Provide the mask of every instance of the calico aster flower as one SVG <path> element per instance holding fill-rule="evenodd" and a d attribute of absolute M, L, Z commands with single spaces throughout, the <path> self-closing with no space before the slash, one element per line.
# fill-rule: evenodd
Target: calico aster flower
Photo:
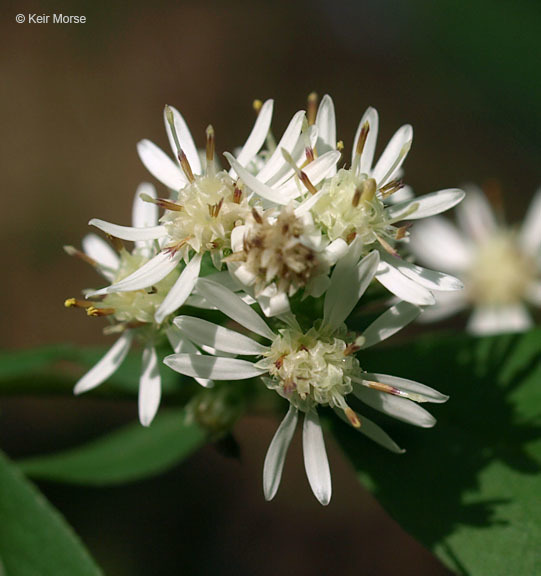
<path fill-rule="evenodd" d="M 344 322 L 357 303 L 376 272 L 380 256 L 375 250 L 358 262 L 362 244 L 356 240 L 332 273 L 330 289 L 325 294 L 323 319 L 307 330 L 302 329 L 292 314 L 284 316 L 284 327 L 275 333 L 258 314 L 224 286 L 205 279 L 199 279 L 199 289 L 218 309 L 244 327 L 265 340 L 265 345 L 250 337 L 197 318 L 182 315 L 173 322 L 196 346 L 206 345 L 225 353 L 255 358 L 253 361 L 236 358 L 181 353 L 165 357 L 164 362 L 172 369 L 189 376 L 227 380 L 237 380 L 260 376 L 267 387 L 289 401 L 290 407 L 271 443 L 265 460 L 263 477 L 264 495 L 270 501 L 278 490 L 287 451 L 296 427 L 299 411 L 304 414 L 303 445 L 305 468 L 313 493 L 322 504 L 327 505 L 331 497 L 331 478 L 318 411 L 320 407 L 329 406 L 343 419 L 361 433 L 393 452 L 402 452 L 398 445 L 376 424 L 355 412 L 349 405 L 350 394 L 378 410 L 414 425 L 429 427 L 435 425 L 435 419 L 415 402 L 444 402 L 447 397 L 424 385 L 397 377 L 364 372 L 355 354 L 389 337 L 417 317 L 419 308 L 409 303 L 401 302 L 381 315 L 359 336 L 349 334 Z"/>
<path fill-rule="evenodd" d="M 158 409 L 161 396 L 161 380 L 157 347 L 163 341 L 168 340 L 175 351 L 197 351 L 169 321 L 159 326 L 154 321 L 155 314 L 179 276 L 178 271 L 174 270 L 149 289 L 108 294 L 94 301 L 71 299 L 66 300 L 66 307 L 85 308 L 89 317 L 107 317 L 110 322 L 103 332 L 110 334 L 121 334 L 116 342 L 98 363 L 77 382 L 74 389 L 74 394 L 80 394 L 98 386 L 108 379 L 121 365 L 134 342 L 139 342 L 143 348 L 138 404 L 140 422 L 145 426 L 150 425 Z M 138 240 L 130 253 L 122 245 L 117 252 L 101 238 L 90 233 L 83 240 L 83 253 L 71 247 L 65 247 L 69 254 L 76 255 L 93 265 L 96 270 L 109 281 L 118 282 L 153 258 L 157 249 L 153 241 Z M 133 206 L 133 223 L 134 227 L 155 226 L 158 216 L 157 205 L 140 200 L 143 194 L 156 199 L 155 188 L 149 184 L 141 184 L 137 189 Z M 201 380 L 202 385 L 208 386 L 210 382 Z"/>
<path fill-rule="evenodd" d="M 465 289 L 459 293 L 439 294 L 435 305 L 424 312 L 422 321 L 432 321 L 442 319 L 467 308 L 474 307 L 467 328 L 470 332 L 481 335 L 526 330 L 532 325 L 532 319 L 528 311 L 527 305 L 541 306 L 541 189 L 536 193 L 520 230 L 500 223 L 482 191 L 476 187 L 469 185 L 465 200 L 457 209 L 458 228 L 443 218 L 434 218 L 417 226 L 412 234 L 411 248 L 420 261 L 433 265 L 437 262 L 442 269 L 458 276 L 464 283 Z"/>

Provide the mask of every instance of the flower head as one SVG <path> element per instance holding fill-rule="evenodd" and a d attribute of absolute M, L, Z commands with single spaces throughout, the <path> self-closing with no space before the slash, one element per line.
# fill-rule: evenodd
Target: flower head
<path fill-rule="evenodd" d="M 532 323 L 526 304 L 541 306 L 541 220 L 541 190 L 536 194 L 520 231 L 498 222 L 494 212 L 482 191 L 470 184 L 464 202 L 457 208 L 458 228 L 442 218 L 435 218 L 418 226 L 412 235 L 411 248 L 419 260 L 430 264 L 437 260 L 443 269 L 455 274 L 463 281 L 465 288 L 462 292 L 439 295 L 435 306 L 427 310 L 422 319 L 426 321 L 441 319 L 468 307 L 474 307 L 468 325 L 468 331 L 478 334 L 485 334 L 526 330 Z"/>

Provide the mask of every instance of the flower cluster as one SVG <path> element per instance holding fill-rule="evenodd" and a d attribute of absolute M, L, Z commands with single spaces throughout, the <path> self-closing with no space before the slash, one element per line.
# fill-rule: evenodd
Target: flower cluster
<path fill-rule="evenodd" d="M 215 133 L 210 125 L 206 132 L 206 149 L 201 155 L 181 114 L 167 105 L 163 116 L 174 159 L 146 139 L 137 144 L 142 163 L 167 190 L 160 196 L 151 184 L 142 184 L 135 196 L 132 227 L 94 219 L 89 224 L 106 233 L 113 247 L 93 234 L 86 237 L 80 250 L 67 246 L 67 251 L 92 264 L 109 285 L 84 291 L 85 299 L 68 299 L 65 306 L 84 308 L 89 316 L 108 317 L 106 332 L 120 337 L 99 363 L 76 383 L 76 394 L 100 385 L 120 366 L 134 340 L 144 347 L 139 392 L 139 415 L 142 425 L 149 425 L 157 411 L 161 393 L 160 368 L 174 370 L 211 389 L 215 382 L 257 378 L 261 391 L 272 390 L 289 402 L 289 409 L 271 443 L 264 463 L 264 494 L 270 500 L 278 490 L 286 453 L 301 412 L 303 416 L 303 445 L 306 472 L 314 494 L 323 505 L 331 498 L 331 480 L 319 416 L 320 408 L 329 407 L 351 427 L 393 452 L 403 451 L 378 425 L 356 411 L 359 403 L 421 428 L 435 425 L 435 420 L 419 403 L 445 401 L 447 397 L 422 384 L 394 376 L 368 372 L 362 368 L 366 350 L 396 333 L 437 301 L 434 293 L 453 294 L 462 288 L 461 280 L 438 270 L 440 261 L 431 262 L 436 271 L 414 264 L 409 251 L 411 223 L 443 212 L 459 203 L 465 194 L 459 189 L 447 189 L 416 197 L 402 182 L 402 165 L 412 144 L 412 127 L 401 126 L 374 164 L 379 114 L 371 107 L 363 114 L 354 140 L 350 164 L 341 162 L 343 145 L 337 141 L 334 104 L 328 95 L 318 104 L 312 95 L 306 111 L 297 111 L 279 140 L 270 132 L 274 101 L 256 102 L 257 120 L 243 147 L 224 155 L 231 168 L 222 170 L 215 153 Z M 359 333 L 348 328 L 348 320 L 366 290 L 377 291 L 374 279 L 393 295 L 390 307 Z M 220 325 L 186 313 L 183 306 L 215 310 L 223 319 Z M 414 243 L 420 254 L 431 251 L 432 237 L 419 235 Z M 161 367 L 160 357 L 163 344 L 171 348 Z M 232 321 L 245 330 L 239 331 L 226 326 Z M 482 289 L 483 277 L 471 282 Z M 134 242 L 130 252 L 124 241 Z"/>

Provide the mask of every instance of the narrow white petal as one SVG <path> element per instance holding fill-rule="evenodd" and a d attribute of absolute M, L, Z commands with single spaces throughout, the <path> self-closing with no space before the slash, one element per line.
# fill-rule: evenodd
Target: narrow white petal
<path fill-rule="evenodd" d="M 166 334 L 171 346 L 175 353 L 201 354 L 201 352 L 187 339 L 184 336 L 176 326 L 171 326 L 166 329 Z M 207 388 L 212 388 L 215 383 L 211 380 L 199 378 L 194 378 L 200 385 Z"/>
<path fill-rule="evenodd" d="M 152 184 L 144 182 L 139 185 L 136 191 L 133 203 L 132 212 L 132 224 L 134 228 L 143 228 L 156 226 L 158 223 L 158 206 L 150 202 L 147 202 L 141 199 L 141 195 L 147 195 L 156 200 L 157 196 L 156 189 Z"/>
<path fill-rule="evenodd" d="M 265 458 L 263 472 L 263 487 L 265 498 L 268 502 L 273 499 L 277 491 L 280 484 L 283 469 L 288 449 L 294 434 L 298 418 L 298 410 L 290 404 L 289 409 L 276 432 L 270 444 Z"/>
<path fill-rule="evenodd" d="M 115 251 L 105 240 L 94 234 L 87 234 L 82 240 L 82 245 L 84 253 L 97 262 L 100 268 L 100 271 L 108 280 L 112 281 L 119 264 L 119 259 L 118 255 Z"/>
<path fill-rule="evenodd" d="M 74 394 L 80 394 L 96 387 L 106 380 L 119 368 L 126 356 L 132 343 L 133 335 L 131 331 L 125 331 L 115 343 L 96 365 L 83 376 L 77 383 L 74 388 Z"/>
<path fill-rule="evenodd" d="M 326 177 L 331 176 L 332 169 L 340 159 L 341 153 L 334 150 L 325 153 L 304 167 L 303 170 L 311 182 L 314 186 L 318 184 Z M 299 196 L 299 190 L 297 178 L 295 177 L 290 179 L 287 183 L 280 187 L 278 191 L 283 198 L 291 200 Z"/>
<path fill-rule="evenodd" d="M 204 345 L 211 346 L 217 350 L 230 353 L 242 355 L 260 355 L 267 351 L 268 347 L 262 345 L 255 341 L 251 338 L 213 323 L 195 317 L 185 316 L 180 316 L 174 319 L 174 324 L 193 342 L 201 346 Z"/>
<path fill-rule="evenodd" d="M 103 289 L 88 293 L 87 297 L 111 293 L 137 290 L 149 287 L 166 277 L 178 264 L 181 258 L 181 254 L 177 253 L 172 256 L 165 252 L 161 252 L 130 275 L 123 279 L 117 283 Z"/>
<path fill-rule="evenodd" d="M 189 262 L 155 313 L 155 320 L 159 325 L 170 314 L 182 306 L 192 291 L 199 276 L 202 256 L 201 254 L 197 254 Z"/>
<path fill-rule="evenodd" d="M 290 305 L 288 296 L 284 293 L 277 293 L 271 296 L 265 296 L 263 295 L 259 296 L 257 300 L 263 312 L 266 317 L 273 317 L 290 312 Z"/>
<path fill-rule="evenodd" d="M 283 197 L 281 194 L 265 184 L 256 177 L 251 174 L 243 167 L 239 163 L 230 153 L 225 152 L 224 155 L 232 167 L 247 186 L 256 194 L 262 198 L 276 204 L 283 205 L 287 205 L 291 198 Z"/>
<path fill-rule="evenodd" d="M 108 234 L 118 238 L 130 241 L 135 241 L 142 240 L 142 241 L 158 239 L 167 235 L 166 227 L 160 225 L 156 226 L 141 228 L 137 228 L 113 224 L 96 218 L 90 220 L 88 224 L 97 228 Z"/>
<path fill-rule="evenodd" d="M 367 348 L 384 340 L 393 335 L 415 319 L 421 312 L 420 308 L 408 302 L 399 302 L 378 317 L 363 333 L 365 340 L 361 348 Z"/>
<path fill-rule="evenodd" d="M 388 217 L 397 221 L 402 219 L 409 220 L 424 218 L 438 214 L 447 210 L 458 204 L 464 197 L 464 192 L 459 189 L 446 189 L 427 194 L 408 201 L 402 202 L 389 206 L 386 211 Z"/>
<path fill-rule="evenodd" d="M 340 326 L 347 318 L 359 300 L 374 277 L 379 263 L 379 255 L 378 251 L 371 251 L 359 264 L 355 263 L 349 264 L 349 260 L 346 256 L 338 262 L 331 277 L 330 285 L 326 293 L 324 304 L 324 323 L 334 328 Z"/>
<path fill-rule="evenodd" d="M 199 280 L 197 284 L 197 289 L 208 301 L 212 303 L 227 316 L 253 332 L 262 336 L 272 341 L 276 337 L 265 322 L 250 306 L 246 304 L 233 292 L 224 286 L 205 278 Z"/>
<path fill-rule="evenodd" d="M 450 397 L 430 387 L 415 381 L 399 377 L 377 373 L 363 373 L 363 379 L 378 382 L 389 385 L 399 390 L 406 392 L 415 394 L 423 397 L 423 401 L 434 403 L 445 403 Z"/>
<path fill-rule="evenodd" d="M 527 253 L 534 255 L 539 254 L 541 247 L 541 189 L 539 189 L 531 202 L 519 234 L 519 241 Z"/>
<path fill-rule="evenodd" d="M 360 166 L 360 173 L 371 174 L 372 166 L 375 150 L 378 133 L 379 117 L 376 109 L 369 107 L 365 112 L 360 122 L 353 142 L 352 157 L 352 164 L 356 154 L 357 145 L 364 123 L 368 121 L 369 127 L 369 131 L 365 143 L 361 157 Z"/>
<path fill-rule="evenodd" d="M 156 415 L 160 403 L 161 395 L 161 380 L 158 363 L 158 358 L 154 346 L 146 346 L 143 352 L 142 359 L 142 370 L 139 383 L 138 405 L 140 422 L 144 426 L 149 426 Z"/>
<path fill-rule="evenodd" d="M 274 152 L 264 166 L 257 175 L 257 179 L 263 182 L 266 182 L 286 163 L 281 150 L 284 149 L 291 153 L 300 136 L 305 115 L 305 111 L 298 111 L 293 117 L 285 131 Z"/>
<path fill-rule="evenodd" d="M 142 162 L 149 172 L 158 180 L 170 189 L 178 191 L 187 184 L 187 180 L 181 171 L 180 167 L 158 147 L 151 141 L 144 139 L 137 144 L 137 151 Z"/>
<path fill-rule="evenodd" d="M 331 477 L 324 441 L 323 434 L 317 412 L 315 410 L 306 413 L 304 418 L 303 433 L 303 449 L 305 469 L 309 483 L 314 494 L 318 500 L 323 505 L 327 505 L 330 501 L 332 492 Z"/>
<path fill-rule="evenodd" d="M 378 267 L 376 275 L 376 279 L 390 291 L 401 299 L 416 305 L 430 305 L 435 303 L 435 299 L 432 293 L 427 289 L 406 276 L 388 262 L 381 260 Z"/>
<path fill-rule="evenodd" d="M 399 447 L 383 429 L 372 421 L 364 416 L 357 415 L 361 425 L 359 428 L 353 428 L 356 430 L 378 444 L 394 453 L 400 454 L 405 452 L 405 450 Z M 335 409 L 336 414 L 346 423 L 351 426 L 351 425 L 341 409 Z"/>
<path fill-rule="evenodd" d="M 337 141 L 336 134 L 336 120 L 334 104 L 331 97 L 326 94 L 322 99 L 319 105 L 315 121 L 318 131 L 318 136 L 317 149 L 319 154 L 322 154 L 330 150 L 335 150 Z"/>
<path fill-rule="evenodd" d="M 388 144 L 373 170 L 371 175 L 376 181 L 379 187 L 384 186 L 387 182 L 391 181 L 403 163 L 411 145 L 413 136 L 413 128 L 409 125 L 405 125 L 398 129 L 391 139 Z"/>
<path fill-rule="evenodd" d="M 401 421 L 417 426 L 425 428 L 433 427 L 436 423 L 436 419 L 426 410 L 411 400 L 403 398 L 368 388 L 357 383 L 353 389 L 354 395 L 366 404 L 374 409 Z"/>
<path fill-rule="evenodd" d="M 202 174 L 201 164 L 198 152 L 187 124 L 179 111 L 175 108 L 170 106 L 174 119 L 174 123 L 178 138 L 182 149 L 187 158 L 191 168 L 194 174 Z M 167 119 L 165 109 L 164 110 L 164 121 L 169 142 L 175 158 L 177 158 L 178 154 L 177 148 L 173 138 L 171 127 Z"/>
<path fill-rule="evenodd" d="M 380 257 L 391 266 L 395 268 L 401 273 L 418 284 L 430 290 L 449 291 L 454 291 L 463 289 L 463 285 L 461 281 L 453 276 L 418 266 L 404 260 L 395 257 L 387 253 L 382 253 Z"/>
<path fill-rule="evenodd" d="M 525 307 L 521 303 L 516 305 L 492 306 L 479 307 L 475 308 L 467 326 L 467 330 L 472 333 L 480 336 L 485 335 L 525 331 L 531 327 L 533 323 L 530 315 Z"/>
<path fill-rule="evenodd" d="M 172 369 L 182 374 L 193 377 L 217 380 L 240 380 L 255 377 L 263 374 L 267 371 L 257 367 L 251 362 L 234 358 L 225 358 L 192 354 L 179 353 L 167 356 L 164 360 L 165 364 Z"/>
<path fill-rule="evenodd" d="M 238 155 L 237 160 L 242 166 L 246 166 L 259 151 L 263 145 L 266 139 L 271 123 L 273 111 L 273 100 L 267 100 L 260 109 L 257 119 L 252 130 L 241 151 Z M 234 178 L 234 174 L 230 175 Z"/>
<path fill-rule="evenodd" d="M 464 231 L 476 242 L 482 241 L 492 236 L 498 228 L 498 225 L 492 208 L 488 200 L 482 191 L 477 187 L 469 184 L 466 188 L 466 194 L 464 200 L 457 209 L 457 220 Z"/>
<path fill-rule="evenodd" d="M 457 228 L 444 218 L 438 216 L 417 223 L 413 226 L 410 237 L 410 248 L 421 262 L 437 269 L 458 273 L 467 269 L 470 265 L 472 258 L 472 251 L 459 232 Z"/>

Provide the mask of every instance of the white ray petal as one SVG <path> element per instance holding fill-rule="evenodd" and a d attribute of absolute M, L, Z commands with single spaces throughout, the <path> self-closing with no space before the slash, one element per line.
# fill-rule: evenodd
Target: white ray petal
<path fill-rule="evenodd" d="M 365 340 L 361 347 L 367 348 L 384 340 L 393 335 L 415 319 L 421 312 L 420 308 L 408 302 L 399 302 L 382 314 L 373 322 L 368 327 L 363 333 Z"/>
<path fill-rule="evenodd" d="M 541 189 L 539 189 L 531 202 L 520 231 L 519 236 L 519 241 L 526 252 L 534 256 L 538 254 L 541 248 Z"/>
<path fill-rule="evenodd" d="M 276 432 L 270 444 L 265 458 L 263 472 L 263 487 L 265 498 L 268 502 L 273 499 L 279 487 L 286 456 L 290 444 L 294 434 L 298 418 L 298 410 L 290 404 L 289 409 Z"/>
<path fill-rule="evenodd" d="M 417 223 L 413 226 L 410 237 L 410 247 L 420 261 L 434 268 L 457 273 L 465 270 L 470 266 L 472 259 L 472 251 L 455 226 L 442 217 L 437 216 Z"/>
<path fill-rule="evenodd" d="M 337 328 L 345 321 L 373 279 L 379 264 L 379 255 L 378 251 L 372 251 L 359 263 L 349 263 L 347 256 L 338 262 L 331 277 L 330 285 L 326 293 L 324 304 L 324 324 Z"/>
<path fill-rule="evenodd" d="M 420 285 L 413 280 L 407 277 L 396 268 L 386 261 L 381 260 L 378 267 L 375 278 L 390 291 L 402 300 L 418 305 L 431 305 L 435 303 L 435 299 L 432 293 L 426 288 Z"/>
<path fill-rule="evenodd" d="M 456 292 L 439 292 L 435 294 L 436 303 L 423 309 L 422 313 L 417 320 L 421 323 L 427 323 L 439 321 L 458 313 L 468 306 L 468 302 L 466 294 L 460 290 Z"/>
<path fill-rule="evenodd" d="M 260 295 L 257 300 L 263 312 L 266 317 L 273 317 L 290 312 L 290 305 L 288 295 L 279 291 L 271 296 Z"/>
<path fill-rule="evenodd" d="M 444 273 L 420 267 L 404 260 L 395 257 L 387 253 L 382 253 L 381 258 L 404 275 L 420 285 L 430 290 L 449 291 L 454 291 L 463 289 L 463 284 L 459 279 Z"/>
<path fill-rule="evenodd" d="M 177 280 L 155 313 L 155 321 L 160 325 L 166 317 L 182 306 L 192 291 L 199 276 L 201 265 L 202 254 L 196 254 L 186 266 Z"/>
<path fill-rule="evenodd" d="M 128 276 L 117 283 L 105 288 L 90 293 L 86 296 L 96 296 L 111 293 L 137 290 L 149 287 L 166 277 L 178 264 L 181 258 L 181 253 L 177 252 L 174 256 L 165 252 L 161 252 L 147 262 L 140 268 Z"/>
<path fill-rule="evenodd" d="M 379 118 L 377 110 L 371 107 L 368 107 L 360 121 L 353 143 L 352 156 L 352 164 L 356 155 L 357 144 L 361 133 L 362 127 L 367 120 L 370 127 L 365 143 L 361 157 L 360 166 L 360 173 L 370 174 L 371 172 L 377 139 L 378 133 Z"/>
<path fill-rule="evenodd" d="M 372 390 L 356 383 L 353 389 L 354 395 L 370 407 L 376 410 L 401 421 L 420 427 L 427 428 L 433 427 L 436 423 L 436 419 L 426 410 L 414 402 L 408 399 L 395 396 L 382 392 L 376 390 Z"/>
<path fill-rule="evenodd" d="M 391 139 L 388 144 L 373 170 L 371 175 L 376 181 L 379 187 L 384 186 L 387 182 L 391 181 L 402 165 L 411 146 L 413 135 L 413 129 L 411 125 L 407 124 L 398 129 Z"/>
<path fill-rule="evenodd" d="M 96 387 L 106 380 L 119 368 L 126 356 L 130 348 L 133 339 L 133 335 L 131 331 L 125 331 L 115 343 L 96 365 L 85 374 L 77 383 L 74 388 L 74 394 L 80 394 Z"/>
<path fill-rule="evenodd" d="M 482 241 L 492 236 L 498 228 L 498 225 L 493 210 L 485 194 L 479 188 L 469 184 L 466 188 L 466 194 L 464 200 L 457 209 L 456 213 L 458 223 L 467 234 L 472 239 L 476 242 Z"/>
<path fill-rule="evenodd" d="M 257 175 L 257 179 L 263 182 L 266 182 L 273 177 L 280 168 L 286 163 L 282 153 L 282 148 L 291 153 L 300 136 L 305 115 L 305 111 L 298 111 L 293 117 L 285 131 L 274 152 L 264 166 Z"/>
<path fill-rule="evenodd" d="M 276 204 L 283 205 L 287 205 L 291 199 L 283 196 L 282 196 L 280 192 L 273 189 L 265 184 L 256 177 L 251 174 L 243 167 L 236 160 L 230 153 L 225 152 L 224 155 L 232 167 L 237 173 L 244 183 L 256 194 L 262 198 Z"/>
<path fill-rule="evenodd" d="M 319 105 L 315 121 L 318 131 L 317 151 L 320 155 L 330 150 L 335 150 L 337 141 L 336 132 L 336 118 L 334 105 L 331 97 L 326 94 L 323 97 Z"/>
<path fill-rule="evenodd" d="M 389 206 L 386 210 L 388 218 L 398 221 L 403 219 L 410 220 L 425 218 L 441 213 L 457 205 L 464 197 L 464 192 L 459 189 L 445 189 L 417 197 L 412 200 L 402 202 Z"/>
<path fill-rule="evenodd" d="M 199 155 L 190 131 L 184 119 L 179 111 L 172 106 L 169 106 L 173 114 L 175 127 L 180 144 L 183 151 L 187 158 L 191 168 L 194 174 L 201 174 L 202 170 Z M 164 111 L 164 121 L 167 134 L 174 158 L 178 159 L 178 153 L 170 125 L 167 119 L 165 108 Z"/>
<path fill-rule="evenodd" d="M 273 111 L 273 105 L 274 101 L 271 99 L 265 102 L 261 108 L 251 133 L 245 143 L 237 157 L 237 161 L 243 166 L 246 166 L 259 151 L 263 145 L 266 139 L 271 123 Z M 230 171 L 230 175 L 235 178 L 234 171 Z"/>
<path fill-rule="evenodd" d="M 178 191 L 187 184 L 187 180 L 181 171 L 180 167 L 158 147 L 150 140 L 144 139 L 137 144 L 137 151 L 142 162 L 149 172 L 158 180 L 170 189 Z"/>
<path fill-rule="evenodd" d="M 119 264 L 119 259 L 118 255 L 115 251 L 105 240 L 94 234 L 87 234 L 82 240 L 82 245 L 84 253 L 97 262 L 99 266 L 99 270 L 105 278 L 112 281 Z"/>
<path fill-rule="evenodd" d="M 201 354 L 198 348 L 189 341 L 184 336 L 176 326 L 171 326 L 167 328 L 166 333 L 169 342 L 175 353 Z M 215 383 L 211 380 L 200 378 L 194 378 L 200 385 L 207 388 L 212 388 Z"/>
<path fill-rule="evenodd" d="M 356 430 L 378 444 L 394 453 L 400 454 L 405 452 L 405 450 L 399 447 L 383 429 L 372 421 L 364 416 L 361 416 L 357 414 L 357 416 L 362 425 L 358 428 L 353 428 Z M 338 408 L 334 410 L 338 416 L 346 423 L 351 426 L 343 411 Z"/>
<path fill-rule="evenodd" d="M 139 384 L 138 405 L 140 423 L 144 426 L 149 426 L 156 415 L 160 403 L 161 395 L 161 378 L 159 370 L 157 353 L 153 346 L 146 346 L 143 352 L 142 359 L 142 369 Z"/>
<path fill-rule="evenodd" d="M 270 340 L 274 340 L 275 336 L 265 322 L 250 306 L 246 304 L 233 292 L 224 286 L 202 277 L 197 284 L 197 290 L 201 294 L 227 316 L 234 320 L 249 330 Z"/>
<path fill-rule="evenodd" d="M 385 374 L 375 373 L 363 373 L 363 378 L 361 379 L 354 378 L 355 381 L 362 382 L 362 379 L 383 383 L 402 391 L 414 394 L 418 396 L 422 396 L 424 402 L 439 403 L 445 403 L 450 397 L 430 387 L 415 381 Z"/>
<path fill-rule="evenodd" d="M 305 413 L 303 429 L 303 451 L 306 474 L 312 490 L 319 502 L 323 505 L 327 505 L 330 501 L 332 492 L 331 477 L 324 441 L 323 434 L 317 412 L 315 410 Z"/>
<path fill-rule="evenodd" d="M 251 338 L 234 331 L 204 320 L 195 317 L 185 316 L 180 316 L 174 319 L 174 324 L 193 342 L 201 346 L 204 345 L 211 346 L 219 351 L 242 355 L 261 355 L 268 350 L 268 347 L 262 345 Z"/>
<path fill-rule="evenodd" d="M 472 333 L 480 336 L 514 332 L 521 332 L 530 328 L 533 323 L 530 315 L 525 306 L 520 303 L 500 306 L 481 306 L 475 308 L 467 326 L 467 330 Z"/>
<path fill-rule="evenodd" d="M 88 224 L 97 228 L 108 234 L 121 239 L 131 241 L 143 241 L 159 239 L 167 235 L 167 231 L 165 227 L 160 225 L 156 226 L 141 228 L 137 228 L 118 225 L 94 218 L 90 220 Z"/>
<path fill-rule="evenodd" d="M 216 380 L 240 380 L 255 377 L 263 374 L 267 371 L 257 367 L 251 362 L 234 358 L 226 358 L 193 354 L 180 353 L 167 356 L 164 360 L 165 364 L 172 369 L 182 374 L 193 377 Z"/>
<path fill-rule="evenodd" d="M 159 214 L 157 205 L 151 202 L 144 201 L 140 195 L 146 195 L 156 200 L 157 196 L 155 187 L 149 183 L 141 183 L 138 187 L 134 198 L 132 210 L 132 224 L 134 228 L 143 228 L 152 227 L 158 225 L 158 220 Z M 152 254 L 153 246 L 153 241 L 136 241 L 135 246 L 138 251 L 148 257 Z"/>

